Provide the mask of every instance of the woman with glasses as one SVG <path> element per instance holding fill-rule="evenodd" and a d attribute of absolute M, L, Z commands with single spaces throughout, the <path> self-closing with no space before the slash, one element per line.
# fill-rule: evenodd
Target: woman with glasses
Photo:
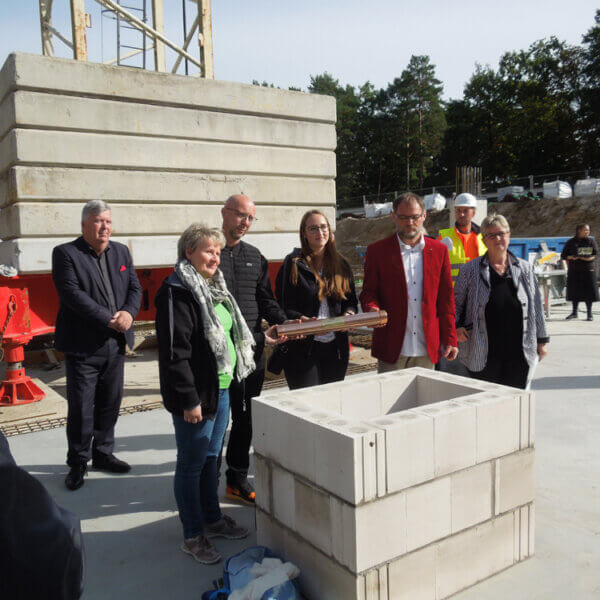
<path fill-rule="evenodd" d="M 467 263 L 461 269 L 454 288 L 456 307 L 456 322 L 459 347 L 459 358 L 466 366 L 472 377 L 504 385 L 525 389 L 535 364 L 546 355 L 549 339 L 546 329 L 540 292 L 532 266 L 526 261 L 516 257 L 508 250 L 510 239 L 510 227 L 503 215 L 490 215 L 481 223 L 481 231 L 488 250 L 486 254 Z"/>
<path fill-rule="evenodd" d="M 326 216 L 320 210 L 309 210 L 302 218 L 299 231 L 301 245 L 285 258 L 276 280 L 276 292 L 277 300 L 289 319 L 309 320 L 313 318 L 324 318 L 354 314 L 358 310 L 352 271 L 348 262 L 336 249 L 333 234 Z M 294 389 L 344 380 L 349 358 L 349 348 L 347 332 L 339 332 L 307 337 L 297 341 L 289 342 L 279 350 L 286 379 L 290 389 Z"/>
<path fill-rule="evenodd" d="M 582 223 L 576 226 L 576 235 L 567 241 L 562 251 L 561 258 L 567 261 L 568 266 L 567 285 L 567 300 L 572 302 L 572 311 L 565 320 L 576 319 L 578 315 L 578 305 L 580 301 L 585 302 L 587 309 L 587 320 L 592 322 L 592 303 L 599 300 L 598 288 L 596 278 L 596 272 L 594 263 L 598 250 L 595 240 L 590 235 L 590 226 L 586 223 Z"/>

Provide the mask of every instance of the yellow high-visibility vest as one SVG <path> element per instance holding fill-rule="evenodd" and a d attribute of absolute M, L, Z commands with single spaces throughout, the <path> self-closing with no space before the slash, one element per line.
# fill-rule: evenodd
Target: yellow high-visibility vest
<path fill-rule="evenodd" d="M 449 255 L 453 285 L 457 278 L 462 265 L 467 263 L 470 259 L 466 256 L 462 242 L 462 241 L 454 227 L 453 228 L 443 229 L 439 231 L 439 235 L 442 239 L 446 237 L 450 238 L 453 243 L 453 247 L 449 251 Z M 481 234 L 477 234 L 479 257 L 487 252 L 487 248 L 484 243 Z"/>

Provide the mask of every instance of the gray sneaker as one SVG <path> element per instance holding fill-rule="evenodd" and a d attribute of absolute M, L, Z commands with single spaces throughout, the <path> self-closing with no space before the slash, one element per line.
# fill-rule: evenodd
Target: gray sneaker
<path fill-rule="evenodd" d="M 222 560 L 222 556 L 212 543 L 204 535 L 200 535 L 193 538 L 185 539 L 180 549 L 185 553 L 190 555 L 198 562 L 204 564 L 212 564 L 220 562 Z"/>
<path fill-rule="evenodd" d="M 241 539 L 246 538 L 249 534 L 248 529 L 239 525 L 230 517 L 224 514 L 221 519 L 211 524 L 205 524 L 205 530 L 206 536 L 209 538 L 222 537 L 228 539 Z"/>

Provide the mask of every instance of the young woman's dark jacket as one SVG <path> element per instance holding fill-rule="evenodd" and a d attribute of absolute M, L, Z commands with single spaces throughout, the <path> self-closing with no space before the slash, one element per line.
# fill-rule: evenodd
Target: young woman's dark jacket
<path fill-rule="evenodd" d="M 182 416 L 184 409 L 190 409 L 200 404 L 203 412 L 203 417 L 214 418 L 217 410 L 219 389 L 218 371 L 215 357 L 204 335 L 199 306 L 190 291 L 182 285 L 177 275 L 174 273 L 165 279 L 155 298 L 156 314 L 156 325 L 159 359 L 160 388 L 165 408 L 171 413 Z"/>
<path fill-rule="evenodd" d="M 290 282 L 290 274 L 292 270 L 293 260 L 301 254 L 300 248 L 296 248 L 292 253 L 286 256 L 276 278 L 276 299 L 286 314 L 288 319 L 298 319 L 303 315 L 309 317 L 318 317 L 320 302 L 318 296 L 318 284 L 314 274 L 303 258 L 297 260 L 298 270 L 298 281 L 296 286 Z M 331 317 L 342 316 L 346 311 L 350 310 L 356 313 L 358 309 L 358 303 L 355 291 L 354 279 L 350 265 L 344 259 L 343 263 L 350 283 L 350 290 L 346 295 L 346 299 L 340 300 L 328 299 L 328 303 Z M 309 356 L 315 339 L 312 335 L 304 339 L 290 342 L 286 344 L 288 357 L 294 360 Z M 339 357 L 343 358 L 349 354 L 348 336 L 346 332 L 337 332 L 335 340 L 337 344 Z"/>

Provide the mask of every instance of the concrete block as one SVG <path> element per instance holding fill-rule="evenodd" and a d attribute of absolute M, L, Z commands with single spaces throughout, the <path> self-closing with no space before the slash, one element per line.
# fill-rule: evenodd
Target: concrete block
<path fill-rule="evenodd" d="M 535 394 L 531 392 L 529 395 L 529 447 L 535 447 L 535 438 L 536 416 L 536 405 Z"/>
<path fill-rule="evenodd" d="M 0 207 L 9 202 L 9 195 L 8 176 L 6 172 L 4 175 L 0 175 Z"/>
<path fill-rule="evenodd" d="M 529 506 L 529 518 L 528 545 L 528 555 L 532 557 L 535 553 L 535 502 L 532 502 Z"/>
<path fill-rule="evenodd" d="M 416 377 L 412 375 L 400 371 L 395 373 L 390 373 L 379 376 L 379 380 L 381 403 L 381 414 L 387 415 L 412 408 L 417 406 L 417 394 Z"/>
<path fill-rule="evenodd" d="M 495 394 L 489 394 L 462 399 L 464 403 L 475 407 L 477 422 L 477 462 L 481 463 L 519 450 L 521 413 L 519 394 L 501 397 Z"/>
<path fill-rule="evenodd" d="M 387 493 L 395 492 L 434 478 L 434 422 L 432 417 L 412 410 L 408 410 L 381 418 L 370 420 L 371 424 L 384 430 L 385 437 L 387 487 Z"/>
<path fill-rule="evenodd" d="M 273 466 L 272 473 L 272 488 L 273 492 L 272 501 L 273 510 L 272 515 L 281 523 L 285 525 L 292 530 L 296 530 L 296 510 L 295 497 L 296 499 L 294 478 L 291 473 L 276 466 Z"/>
<path fill-rule="evenodd" d="M 476 413 L 475 408 L 455 401 L 427 405 L 426 407 L 416 409 L 433 418 L 434 424 L 435 472 L 436 477 L 474 465 L 476 461 Z"/>
<path fill-rule="evenodd" d="M 221 210 L 222 203 L 214 205 L 199 204 L 149 204 L 111 204 L 113 223 L 113 236 L 132 235 L 180 235 L 191 222 L 201 221 L 212 227 L 220 227 L 222 222 Z M 77 237 L 81 232 L 81 214 L 82 204 L 51 202 L 30 202 L 13 204 L 0 210 L 0 240 L 25 237 L 56 236 Z M 296 233 L 302 217 L 306 210 L 304 206 L 293 206 L 274 205 L 263 207 L 261 216 L 253 228 L 253 233 L 286 232 Z M 335 220 L 335 207 L 321 207 L 330 220 Z"/>
<path fill-rule="evenodd" d="M 395 600 L 436 600 L 436 545 L 433 544 L 422 549 L 403 556 L 397 560 L 390 562 L 388 566 L 389 576 L 389 598 Z"/>
<path fill-rule="evenodd" d="M 514 560 L 513 541 L 514 513 L 509 513 L 503 516 L 450 537 L 437 544 L 436 573 L 436 597 L 441 600 L 512 565 Z"/>
<path fill-rule="evenodd" d="M 356 519 L 356 515 L 354 507 L 345 502 L 338 499 L 335 496 L 329 495 L 332 530 L 331 540 L 332 550 L 332 555 L 336 561 L 350 568 L 356 565 L 356 546 L 357 542 Z"/>
<path fill-rule="evenodd" d="M 346 564 L 353 572 L 361 572 L 388 561 L 407 552 L 407 530 L 409 526 L 408 517 L 407 495 L 403 493 L 391 495 L 377 501 L 364 504 L 355 509 L 356 533 L 356 539 L 355 543 L 356 553 L 355 563 Z"/>
<path fill-rule="evenodd" d="M 512 509 L 533 502 L 535 495 L 535 451 L 531 449 L 526 449 L 496 460 L 495 513 L 500 514 Z"/>
<path fill-rule="evenodd" d="M 257 543 L 262 544 L 267 541 L 275 544 L 276 551 L 286 559 L 300 567 L 301 574 L 298 581 L 303 595 L 307 600 L 323 600 L 323 592 L 327 589 L 327 600 L 357 600 L 365 597 L 365 581 L 362 575 L 353 574 L 291 532 L 280 525 L 262 511 L 257 509 Z"/>
<path fill-rule="evenodd" d="M 332 525 L 330 501 L 330 497 L 322 492 L 295 479 L 294 481 L 295 529 L 302 537 L 328 555 L 332 555 Z"/>
<path fill-rule="evenodd" d="M 72 241 L 75 237 L 53 237 L 51 238 L 20 238 L 0 242 L 0 262 L 15 267 L 21 273 L 46 273 L 51 271 L 51 257 L 53 248 L 59 244 Z M 128 246 L 132 255 L 133 261 L 137 269 L 156 267 L 171 267 L 175 264 L 177 255 L 177 241 L 179 236 L 133 236 L 129 237 L 115 236 L 111 238 Z M 244 239 L 249 243 L 255 245 L 268 260 L 283 260 L 282 254 L 288 251 L 281 249 L 293 248 L 297 241 L 297 234 L 276 233 L 274 234 L 248 234 Z"/>
<path fill-rule="evenodd" d="M 11 128 L 20 127 L 108 133 L 232 142 L 238 144 L 259 144 L 334 150 L 336 146 L 336 132 L 334 123 L 319 123 L 261 116 L 254 116 L 151 104 L 146 103 L 140 93 L 140 102 L 128 102 L 24 91 L 17 91 L 5 98 L 4 103 L 12 102 L 13 110 L 5 112 L 4 118 L 0 118 L 0 137 Z"/>
<path fill-rule="evenodd" d="M 13 127 L 16 120 L 15 109 L 15 99 L 13 94 L 7 94 L 4 98 L 0 98 L 0 141 L 6 133 Z"/>
<path fill-rule="evenodd" d="M 406 510 L 407 552 L 411 551 L 448 536 L 451 532 L 452 517 L 451 508 L 451 481 L 449 477 L 443 477 L 405 491 L 406 497 Z"/>
<path fill-rule="evenodd" d="M 310 198 L 310 206 L 335 205 L 335 182 L 331 179 L 319 179 L 296 177 L 255 176 L 243 174 L 219 174 L 187 173 L 129 170 L 80 169 L 34 166 L 16 166 L 10 169 L 10 192 L 8 202 L 44 201 L 49 202 L 71 201 L 81 204 L 92 199 L 100 198 L 110 203 L 175 203 L 216 204 L 223 203 L 230 195 L 243 193 L 251 197 L 257 205 L 258 224 L 262 218 L 263 206 L 274 204 L 285 205 L 306 205 Z"/>
<path fill-rule="evenodd" d="M 455 380 L 446 378 L 444 379 L 433 378 L 429 376 L 418 375 L 416 378 L 417 402 L 417 406 L 423 406 L 466 396 L 477 392 L 479 390 L 470 386 L 463 385 L 461 381 L 470 381 L 463 378 L 459 378 L 460 384 Z"/>
<path fill-rule="evenodd" d="M 150 104 L 181 106 L 245 114 L 257 114 L 313 121 L 336 122 L 336 101 L 331 97 L 215 80 L 160 73 L 138 69 L 127 69 L 95 63 L 17 53 L 9 55 L 0 74 L 0 100 L 11 89 L 33 89 L 55 93 L 112 99 L 138 100 L 141 96 Z"/>
<path fill-rule="evenodd" d="M 452 534 L 492 518 L 492 494 L 493 490 L 492 469 L 492 462 L 487 462 L 450 475 L 451 487 L 452 527 Z"/>
<path fill-rule="evenodd" d="M 342 412 L 341 406 L 342 396 L 342 389 L 339 385 L 333 384 L 326 384 L 328 385 L 317 386 L 310 388 L 310 393 L 304 394 L 303 397 L 307 403 L 309 403 L 317 409 L 324 410 L 334 413 L 339 417 Z"/>
<path fill-rule="evenodd" d="M 389 600 L 388 581 L 388 571 L 387 564 L 377 569 L 374 569 L 366 573 L 365 578 L 365 596 L 366 600 Z"/>
<path fill-rule="evenodd" d="M 272 513 L 271 496 L 271 476 L 269 463 L 259 454 L 254 453 L 253 457 L 254 471 L 254 486 L 256 494 L 256 504 L 267 513 Z"/>
<path fill-rule="evenodd" d="M 520 508 L 518 512 L 519 516 L 520 541 L 519 550 L 519 556 L 518 560 L 523 560 L 529 556 L 528 546 L 529 548 L 529 506 L 525 506 Z M 516 513 L 515 518 L 516 520 Z"/>
<path fill-rule="evenodd" d="M 365 501 L 374 500 L 377 496 L 377 485 L 378 481 L 377 474 L 377 438 L 376 433 L 360 426 L 353 427 L 356 433 L 362 434 L 363 450 L 363 489 Z"/>
<path fill-rule="evenodd" d="M 13 129 L 5 137 L 2 143 L 8 142 L 8 149 L 0 149 L 0 173 L 15 163 L 32 163 L 70 167 L 88 167 L 138 169 L 230 173 L 265 174 L 332 178 L 336 175 L 335 154 L 329 151 L 232 144 L 106 134 L 96 134 L 19 129 Z"/>
<path fill-rule="evenodd" d="M 315 455 L 319 457 L 315 466 L 316 476 L 315 481 L 317 485 L 333 493 L 351 504 L 356 505 L 364 500 L 363 469 L 363 434 L 356 432 L 351 432 L 347 421 L 341 419 L 331 421 L 327 427 L 318 426 L 313 431 L 315 446 Z M 340 423 L 339 428 L 335 429 L 337 427 L 336 423 Z"/>

